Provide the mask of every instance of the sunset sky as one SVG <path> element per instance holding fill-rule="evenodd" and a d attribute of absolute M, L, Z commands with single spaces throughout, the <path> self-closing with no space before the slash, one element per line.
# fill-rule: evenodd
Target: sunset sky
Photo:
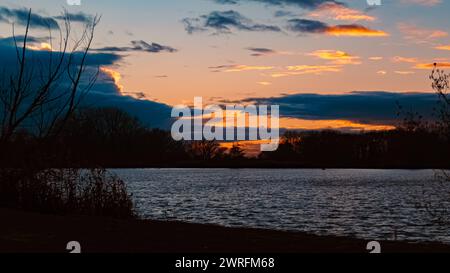
<path fill-rule="evenodd" d="M 148 105 L 173 105 L 192 102 L 194 96 L 201 96 L 207 101 L 220 103 L 230 101 L 259 102 L 280 104 L 283 117 L 282 126 L 288 128 L 318 129 L 323 128 L 386 129 L 395 117 L 395 101 L 405 101 L 415 108 L 431 109 L 432 92 L 428 78 L 432 63 L 437 62 L 444 68 L 450 68 L 449 1 L 431 0 L 383 0 L 380 7 L 369 7 L 365 0 L 340 1 L 314 0 L 128 0 L 83 0 L 80 7 L 68 6 L 65 0 L 3 0 L 0 6 L 0 37 L 4 43 L 11 34 L 11 23 L 20 24 L 22 8 L 30 8 L 43 19 L 53 20 L 65 7 L 79 23 L 95 14 L 102 16 L 93 47 L 96 53 L 107 53 L 118 58 L 101 64 L 103 76 L 113 83 L 121 95 L 142 104 L 144 100 L 156 102 Z M 33 37 L 45 37 L 46 31 L 37 25 L 33 30 Z M 50 50 L 45 42 L 37 41 L 33 50 Z M 419 92 L 419 94 L 404 94 L 404 92 Z M 125 109 L 136 109 L 130 105 Z"/>

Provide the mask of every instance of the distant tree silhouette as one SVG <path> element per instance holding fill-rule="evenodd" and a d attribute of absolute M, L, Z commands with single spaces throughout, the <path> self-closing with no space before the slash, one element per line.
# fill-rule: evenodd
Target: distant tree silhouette
<path fill-rule="evenodd" d="M 187 151 L 188 153 L 193 159 L 198 160 L 208 161 L 209 160 L 218 159 L 222 158 L 224 153 L 225 149 L 221 148 L 219 143 L 215 140 L 211 141 L 206 140 L 202 140 L 200 141 L 194 141 L 190 142 L 187 146 Z"/>
<path fill-rule="evenodd" d="M 438 132 L 429 130 L 417 130 L 411 131 L 399 129 L 398 130 L 374 132 L 356 132 L 348 133 L 328 130 L 303 132 L 286 132 L 281 138 L 281 142 L 278 150 L 274 152 L 263 152 L 259 158 L 265 160 L 296 163 L 300 166 L 307 167 L 347 167 L 382 168 L 427 168 L 450 166 L 450 144 L 440 137 Z"/>
<path fill-rule="evenodd" d="M 289 145 L 293 151 L 297 153 L 300 152 L 301 146 L 302 136 L 300 133 L 293 131 L 288 131 L 283 135 L 282 140 L 283 144 Z"/>
<path fill-rule="evenodd" d="M 233 145 L 230 149 L 228 153 L 229 158 L 233 160 L 242 159 L 246 158 L 245 157 L 245 153 L 244 151 L 239 144 L 240 143 L 233 143 Z"/>
<path fill-rule="evenodd" d="M 66 134 L 76 134 L 80 132 L 84 133 L 87 136 L 92 135 L 101 138 L 105 141 L 110 141 L 114 138 L 130 137 L 130 134 L 136 134 L 143 131 L 144 129 L 139 120 L 131 116 L 122 110 L 115 108 L 89 108 L 80 111 L 71 118 L 72 124 L 67 124 Z"/>
<path fill-rule="evenodd" d="M 403 106 L 397 102 L 398 111 L 397 115 L 401 118 L 401 122 L 397 125 L 397 129 L 404 132 L 412 134 L 415 133 L 422 131 L 426 131 L 431 129 L 430 126 L 434 126 L 424 119 L 423 115 L 416 111 L 409 110 L 405 110 Z"/>
<path fill-rule="evenodd" d="M 140 121 L 122 110 L 114 108 L 96 108 L 92 109 L 84 109 L 75 114 L 67 124 L 66 128 L 61 137 L 61 143 L 67 146 L 67 150 L 71 152 L 71 162 L 77 162 L 84 166 L 98 165 L 103 166 L 139 166 L 152 163 L 160 163 L 167 162 L 171 160 L 181 160 L 185 158 L 184 143 L 175 141 L 170 137 L 170 133 L 155 129 L 149 129 L 143 126 Z"/>

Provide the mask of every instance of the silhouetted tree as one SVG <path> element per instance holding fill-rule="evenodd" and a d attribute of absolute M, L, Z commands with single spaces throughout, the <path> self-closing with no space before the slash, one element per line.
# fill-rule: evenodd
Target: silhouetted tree
<path fill-rule="evenodd" d="M 439 224 L 445 224 L 450 225 L 450 191 L 448 191 L 448 183 L 450 183 L 450 175 L 447 169 L 436 172 L 436 177 L 440 184 L 440 186 L 431 190 L 425 186 L 423 192 L 424 200 L 420 206 L 421 208 L 425 208 L 428 213 L 432 216 L 433 220 Z M 450 86 L 449 82 L 450 74 L 446 74 L 445 71 L 438 69 L 436 63 L 432 72 L 429 78 L 432 82 L 432 87 L 439 97 L 439 106 L 438 111 L 440 119 L 437 127 L 441 137 L 444 138 L 447 143 L 450 142 L 450 99 L 448 93 Z M 450 149 L 447 147 L 441 147 L 448 153 L 450 153 Z"/>
<path fill-rule="evenodd" d="M 441 134 L 445 137 L 450 141 L 450 100 L 448 92 L 450 87 L 449 81 L 450 77 L 450 74 L 446 74 L 445 71 L 438 69 L 436 64 L 430 76 L 430 80 L 432 81 L 432 87 L 439 96 L 439 105 L 438 112 L 440 119 L 438 123 Z"/>
<path fill-rule="evenodd" d="M 91 88 L 97 78 L 98 72 L 91 74 L 87 85 L 81 86 L 82 75 L 86 74 L 88 53 L 92 44 L 96 27 L 99 21 L 98 17 L 93 18 L 85 27 L 80 38 L 76 38 L 72 33 L 70 17 L 68 13 L 64 13 L 64 23 L 59 26 L 59 47 L 56 52 L 53 48 L 47 52 L 46 59 L 37 61 L 33 59 L 33 54 L 28 47 L 30 38 L 29 34 L 32 14 L 30 8 L 23 40 L 20 45 L 13 28 L 13 38 L 17 56 L 17 69 L 9 75 L 3 74 L 3 80 L 0 84 L 0 108 L 2 112 L 0 116 L 0 145 L 5 145 L 18 129 L 25 128 L 25 123 L 35 125 L 28 129 L 42 137 L 56 136 L 62 129 L 65 123 L 77 108 L 81 99 Z M 51 30 L 49 25 L 49 44 L 53 45 Z M 65 77 L 69 79 L 68 84 L 62 84 L 61 80 Z"/>
<path fill-rule="evenodd" d="M 233 160 L 242 159 L 245 157 L 245 153 L 244 151 L 239 144 L 240 143 L 234 143 L 232 147 L 229 149 L 228 154 L 229 158 Z"/>
<path fill-rule="evenodd" d="M 220 144 L 216 141 L 200 140 L 202 141 L 192 141 L 187 147 L 187 151 L 194 159 L 206 161 L 214 159 L 218 159 L 222 158 L 224 153 L 225 149 L 220 147 Z"/>
<path fill-rule="evenodd" d="M 98 17 L 93 18 L 84 28 L 80 38 L 72 36 L 70 17 L 68 13 L 64 13 L 64 23 L 58 26 L 59 32 L 59 49 L 54 51 L 53 46 L 46 54 L 46 58 L 35 60 L 32 52 L 28 47 L 32 14 L 30 9 L 21 46 L 13 29 L 13 38 L 17 56 L 17 66 L 13 66 L 14 71 L 9 75 L 3 72 L 0 84 L 0 164 L 0 206 L 54 213 L 74 213 L 118 217 L 134 217 L 133 204 L 124 182 L 113 175 L 107 175 L 103 169 L 91 169 L 85 172 L 78 169 L 53 169 L 48 165 L 63 157 L 54 158 L 56 151 L 68 148 L 58 144 L 60 135 L 78 107 L 82 98 L 91 89 L 97 78 L 98 70 L 88 76 L 88 54 L 93 42 L 95 29 L 99 21 Z M 18 165 L 13 168 L 6 168 L 14 154 L 18 160 Z M 49 25 L 49 45 L 53 44 L 51 29 Z M 17 148 L 23 146 L 22 150 Z"/>

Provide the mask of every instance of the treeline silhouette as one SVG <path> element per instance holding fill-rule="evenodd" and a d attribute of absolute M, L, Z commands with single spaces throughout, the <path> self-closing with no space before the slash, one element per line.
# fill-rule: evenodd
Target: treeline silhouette
<path fill-rule="evenodd" d="M 277 151 L 272 153 L 263 153 L 259 158 L 267 160 L 290 162 L 296 162 L 299 166 L 330 168 L 330 167 L 345 168 L 442 168 L 450 166 L 450 143 L 437 132 L 424 130 L 414 131 L 408 131 L 401 129 L 391 131 L 356 133 L 342 133 L 335 131 L 328 131 L 301 133 L 289 132 L 284 135 L 282 143 Z"/>
<path fill-rule="evenodd" d="M 333 167 L 358 168 L 445 168 L 450 166 L 450 140 L 442 134 L 442 130 L 435 126 L 425 126 L 423 122 L 416 121 L 411 118 L 401 123 L 396 130 L 388 131 L 348 133 L 326 130 L 322 131 L 302 132 L 288 131 L 282 137 L 278 151 L 261 153 L 257 158 L 247 158 L 239 144 L 235 144 L 231 149 L 223 148 L 217 141 L 174 141 L 168 131 L 146 128 L 135 118 L 121 110 L 113 108 L 82 109 L 74 114 L 66 123 L 63 130 L 57 138 L 46 141 L 24 131 L 17 133 L 7 147 L 9 156 L 0 164 L 11 167 L 24 166 L 37 159 L 47 167 L 70 167 L 85 168 L 102 167 L 111 168 L 124 167 L 128 168 L 141 167 L 308 167 L 329 168 Z"/>

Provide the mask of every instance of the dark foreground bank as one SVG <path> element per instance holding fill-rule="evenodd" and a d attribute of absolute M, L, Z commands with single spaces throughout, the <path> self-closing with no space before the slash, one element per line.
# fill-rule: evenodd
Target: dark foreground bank
<path fill-rule="evenodd" d="M 0 227 L 0 252 L 67 252 L 66 247 L 69 241 L 80 241 L 83 253 L 93 252 L 172 253 L 273 253 L 347 252 L 366 253 L 367 241 L 355 239 L 327 236 L 317 236 L 296 232 L 285 232 L 255 229 L 233 228 L 227 228 L 218 226 L 142 220 L 118 220 L 78 216 L 67 217 L 32 213 L 4 209 L 0 209 L 0 216 L 2 220 Z M 434 244 L 419 244 L 389 241 L 391 242 L 381 242 L 383 252 L 445 252 L 450 253 L 450 245 Z"/>

